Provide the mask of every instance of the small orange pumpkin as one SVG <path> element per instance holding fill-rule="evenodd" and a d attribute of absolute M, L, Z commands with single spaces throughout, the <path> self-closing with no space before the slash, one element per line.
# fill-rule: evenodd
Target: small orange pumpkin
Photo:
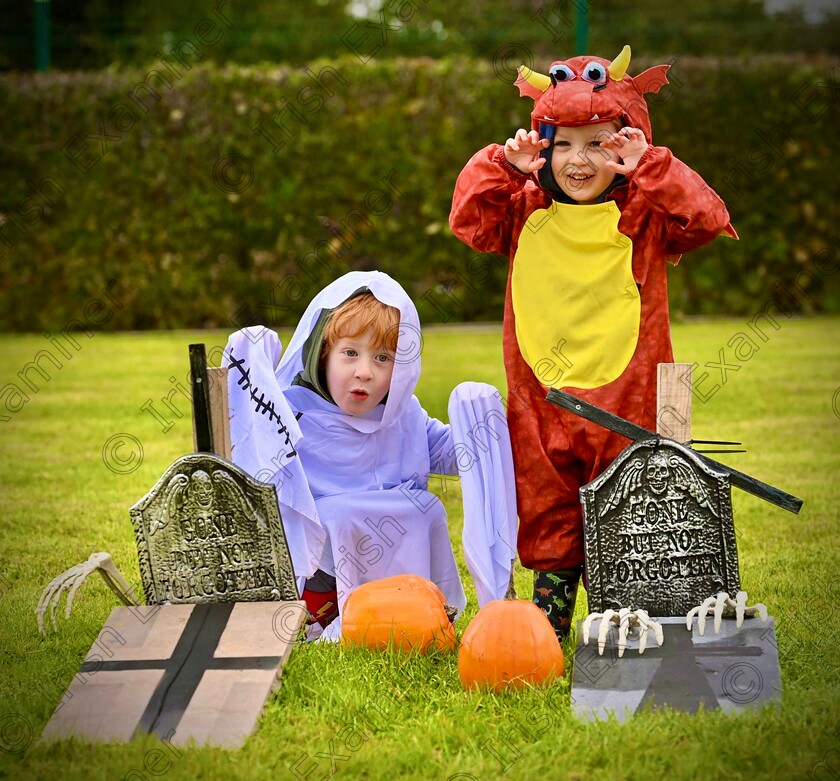
<path fill-rule="evenodd" d="M 424 653 L 434 650 L 453 651 L 457 645 L 455 631 L 445 609 L 445 597 L 438 587 L 427 579 L 413 575 L 396 575 L 360 585 L 347 597 L 342 614 L 341 644 L 346 645 L 361 645 L 381 651 L 392 643 L 401 650 L 417 649 Z"/>
<path fill-rule="evenodd" d="M 563 675 L 564 667 L 563 652 L 547 617 L 532 601 L 514 599 L 494 600 L 481 608 L 463 634 L 458 660 L 459 674 L 464 688 L 485 687 L 498 691 L 507 687 L 520 687 L 529 684 L 549 683 L 555 678 Z"/>

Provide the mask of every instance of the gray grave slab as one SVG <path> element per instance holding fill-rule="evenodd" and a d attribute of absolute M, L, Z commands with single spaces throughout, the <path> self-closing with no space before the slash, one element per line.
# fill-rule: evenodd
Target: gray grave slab
<path fill-rule="evenodd" d="M 153 733 L 173 744 L 191 743 L 236 748 L 251 734 L 293 648 L 306 616 L 305 603 L 275 601 L 115 608 L 44 731 L 43 739 L 75 737 L 98 742 L 125 742 L 140 734 Z"/>
<path fill-rule="evenodd" d="M 639 638 L 629 638 L 623 657 L 619 658 L 617 646 L 618 631 L 616 627 L 610 628 L 603 656 L 598 655 L 597 642 L 598 621 L 593 622 L 595 637 L 590 637 L 588 646 L 582 644 L 580 623 L 572 680 L 572 708 L 576 716 L 585 720 L 606 719 L 613 715 L 621 722 L 640 710 L 666 707 L 694 713 L 702 707 L 706 710 L 718 709 L 735 712 L 781 700 L 781 683 L 774 619 L 769 616 L 766 623 L 757 618 L 746 619 L 739 629 L 735 620 L 723 620 L 719 634 L 714 634 L 713 619 L 707 619 L 704 635 L 700 636 L 696 618 L 690 631 L 686 629 L 684 618 L 666 617 L 657 619 L 663 627 L 664 643 L 657 648 L 651 631 L 645 653 L 638 654 Z"/>
<path fill-rule="evenodd" d="M 298 598 L 292 562 L 281 520 L 274 486 L 258 482 L 231 462 L 209 453 L 197 453 L 181 457 L 171 465 L 146 496 L 129 509 L 138 547 L 139 566 L 147 604 L 190 604 L 249 601 L 294 600 Z"/>

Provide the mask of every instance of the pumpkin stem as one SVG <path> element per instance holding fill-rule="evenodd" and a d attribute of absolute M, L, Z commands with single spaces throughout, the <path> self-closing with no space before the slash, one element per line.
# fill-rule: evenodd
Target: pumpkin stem
<path fill-rule="evenodd" d="M 513 559 L 511 565 L 511 570 L 509 584 L 508 589 L 504 597 L 505 600 L 517 600 L 517 595 L 515 590 L 514 581 L 514 571 L 515 559 Z"/>
<path fill-rule="evenodd" d="M 448 618 L 450 623 L 454 623 L 456 617 L 458 612 L 458 608 L 454 606 L 448 604 L 444 604 L 444 609 Z"/>

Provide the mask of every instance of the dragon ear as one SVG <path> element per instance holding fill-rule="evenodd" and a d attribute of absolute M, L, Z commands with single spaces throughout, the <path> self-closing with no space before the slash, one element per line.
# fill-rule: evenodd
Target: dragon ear
<path fill-rule="evenodd" d="M 658 93 L 661 88 L 668 83 L 667 73 L 671 65 L 659 65 L 648 69 L 637 76 L 633 78 L 633 82 L 642 94 L 649 93 Z"/>
<path fill-rule="evenodd" d="M 514 83 L 519 89 L 520 97 L 526 96 L 530 97 L 536 101 L 548 88 L 551 84 L 549 76 L 537 73 L 526 66 L 523 65 L 518 68 L 518 76 Z"/>
<path fill-rule="evenodd" d="M 613 60 L 608 69 L 611 79 L 615 81 L 620 81 L 626 73 L 631 59 L 631 50 L 629 46 L 625 45 L 617 57 Z"/>

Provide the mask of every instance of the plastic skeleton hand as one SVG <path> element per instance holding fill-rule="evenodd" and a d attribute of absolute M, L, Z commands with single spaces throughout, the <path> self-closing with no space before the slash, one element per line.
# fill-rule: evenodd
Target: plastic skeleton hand
<path fill-rule="evenodd" d="M 746 606 L 747 594 L 744 590 L 736 593 L 736 599 L 732 600 L 726 592 L 720 592 L 715 596 L 709 597 L 701 605 L 690 610 L 686 617 L 686 628 L 690 631 L 692 627 L 692 618 L 696 615 L 698 619 L 698 627 L 700 636 L 704 634 L 706 618 L 709 613 L 714 615 L 714 632 L 719 633 L 722 617 L 729 618 L 736 617 L 737 621 L 736 626 L 741 627 L 745 616 L 751 617 L 757 614 L 761 617 L 762 621 L 766 621 L 768 614 L 766 606 L 762 604 L 751 606 Z"/>
<path fill-rule="evenodd" d="M 88 560 L 74 566 L 56 578 L 44 589 L 35 612 L 38 622 L 39 632 L 44 635 L 44 616 L 49 607 L 53 626 L 57 630 L 55 612 L 62 594 L 68 591 L 65 613 L 65 618 L 69 618 L 75 593 L 89 575 L 98 571 L 106 583 L 125 605 L 139 605 L 132 589 L 115 566 L 111 557 L 107 552 L 99 552 L 91 555 Z"/>
<path fill-rule="evenodd" d="M 605 647 L 607 635 L 612 625 L 616 625 L 619 631 L 618 640 L 618 656 L 622 657 L 626 647 L 628 634 L 632 636 L 639 636 L 639 654 L 643 653 L 646 647 L 648 630 L 652 630 L 658 646 L 663 644 L 663 631 L 661 625 L 649 617 L 648 613 L 641 609 L 633 611 L 627 608 L 623 608 L 618 611 L 609 609 L 603 613 L 591 613 L 584 621 L 582 628 L 582 635 L 584 644 L 588 644 L 591 624 L 594 619 L 601 619 L 598 637 L 598 654 L 602 655 Z"/>

